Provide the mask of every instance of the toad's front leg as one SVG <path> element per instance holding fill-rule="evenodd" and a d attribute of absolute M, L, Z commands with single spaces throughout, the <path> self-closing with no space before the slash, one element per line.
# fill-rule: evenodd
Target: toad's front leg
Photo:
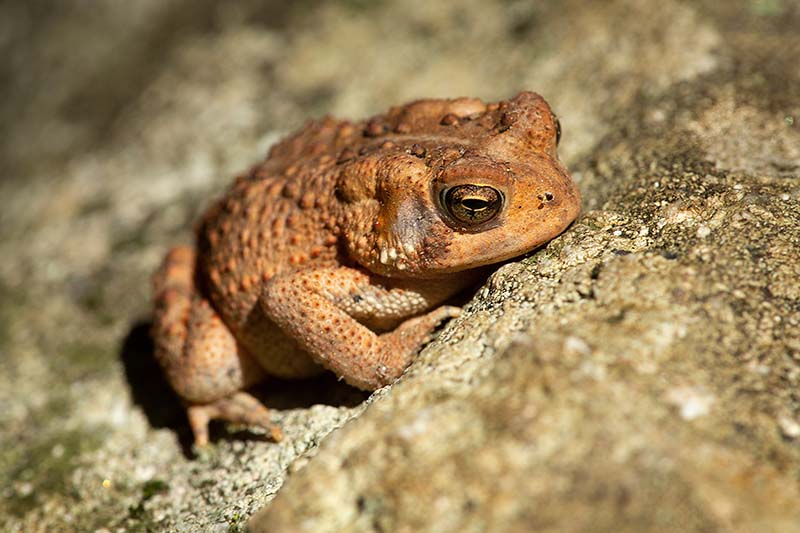
<path fill-rule="evenodd" d="M 451 306 L 436 306 L 458 288 L 441 282 L 397 281 L 374 277 L 357 269 L 342 267 L 298 271 L 273 278 L 265 287 L 260 301 L 265 313 L 319 363 L 352 385 L 365 390 L 374 390 L 391 382 L 400 376 L 424 343 L 428 341 L 432 331 L 441 321 L 459 314 L 459 308 Z M 363 324 L 383 326 L 399 323 L 391 332 L 378 334 Z"/>

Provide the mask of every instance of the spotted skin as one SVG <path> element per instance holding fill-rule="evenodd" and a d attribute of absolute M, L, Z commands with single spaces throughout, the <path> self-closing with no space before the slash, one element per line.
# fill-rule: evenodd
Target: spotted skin
<path fill-rule="evenodd" d="M 310 354 L 317 354 L 316 360 L 352 385 L 367 390 L 373 390 L 394 381 L 411 361 L 419 347 L 427 340 L 432 329 L 444 319 L 457 316 L 459 309 L 451 306 L 440 306 L 420 316 L 448 294 L 432 284 L 422 287 L 410 287 L 406 281 L 383 280 L 376 284 L 370 275 L 360 270 L 346 267 L 304 270 L 277 277 L 266 285 L 261 302 L 267 315 L 278 324 L 280 328 L 297 341 L 301 349 Z M 374 315 L 374 320 L 395 322 L 400 317 L 415 317 L 406 319 L 391 331 L 379 335 L 359 322 L 356 318 L 369 319 Z"/>
<path fill-rule="evenodd" d="M 507 101 L 488 104 L 472 98 L 415 101 L 359 123 L 329 119 L 313 122 L 272 148 L 266 160 L 236 180 L 227 193 L 211 206 L 198 224 L 196 247 L 179 246 L 170 251 L 154 277 L 155 313 L 153 331 L 157 357 L 175 391 L 185 400 L 197 444 L 207 443 L 207 422 L 214 418 L 268 427 L 276 439 L 281 432 L 269 422 L 268 410 L 243 390 L 271 375 L 292 378 L 311 376 L 327 369 L 356 387 L 372 391 L 397 379 L 439 323 L 458 314 L 458 309 L 442 303 L 486 274 L 483 267 L 521 255 L 557 236 L 579 214 L 579 192 L 556 155 L 558 124 L 547 103 L 537 94 L 525 92 Z"/>

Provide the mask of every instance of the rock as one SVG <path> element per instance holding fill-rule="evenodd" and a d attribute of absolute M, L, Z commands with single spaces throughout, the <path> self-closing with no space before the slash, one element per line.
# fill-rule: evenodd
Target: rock
<path fill-rule="evenodd" d="M 463 315 L 387 395 L 322 445 L 320 452 L 251 523 L 252 531 L 793 531 L 800 526 L 798 482 L 800 452 L 791 436 L 798 417 L 797 391 L 800 350 L 800 182 L 800 132 L 795 124 L 800 103 L 789 96 L 800 84 L 783 46 L 798 47 L 796 38 L 757 43 L 719 23 L 711 33 L 728 31 L 714 71 L 638 99 L 634 108 L 620 108 L 592 155 L 575 166 L 591 209 L 566 234 L 529 259 L 501 269 Z"/>
<path fill-rule="evenodd" d="M 39 3 L 5 4 L 4 75 L 8 89 L 1 104 L 0 248 L 0 432 L 0 529 L 9 531 L 94 529 L 239 530 L 258 508 L 272 501 L 249 522 L 252 530 L 621 531 L 793 531 L 800 520 L 797 382 L 800 376 L 800 109 L 797 97 L 800 10 L 794 2 L 681 3 L 670 1 L 582 3 L 432 2 L 329 3 L 314 10 L 249 2 L 145 1 L 104 7 Z M 332 380 L 297 385 L 276 383 L 264 390 L 288 436 L 279 446 L 250 433 L 217 431 L 214 451 L 198 459 L 182 446 L 188 435 L 179 407 L 154 368 L 146 335 L 149 275 L 167 246 L 190 236 L 191 221 L 212 195 L 262 154 L 271 142 L 312 115 L 362 116 L 413 97 L 455 95 L 503 98 L 522 88 L 540 91 L 559 113 L 564 132 L 560 153 L 584 192 L 584 215 L 565 234 L 534 255 L 499 269 L 399 382 L 366 400 Z"/>

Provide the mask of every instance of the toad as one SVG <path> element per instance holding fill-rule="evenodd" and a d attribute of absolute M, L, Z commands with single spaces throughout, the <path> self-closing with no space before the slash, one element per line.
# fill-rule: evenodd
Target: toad
<path fill-rule="evenodd" d="M 545 100 L 536 93 L 524 92 L 509 100 L 488 104 L 473 98 L 419 100 L 358 123 L 327 118 L 310 122 L 298 132 L 272 147 L 266 159 L 240 178 L 207 211 L 197 226 L 195 245 L 173 247 L 154 276 L 154 337 L 156 357 L 175 391 L 185 403 L 196 446 L 208 443 L 208 423 L 212 419 L 265 427 L 277 441 L 281 430 L 271 423 L 268 409 L 246 390 L 269 375 L 285 378 L 304 378 L 328 370 L 355 387 L 371 391 L 393 382 L 401 375 L 438 324 L 460 312 L 447 299 L 486 277 L 486 267 L 528 253 L 560 234 L 580 212 L 579 192 L 556 153 L 561 127 Z"/>

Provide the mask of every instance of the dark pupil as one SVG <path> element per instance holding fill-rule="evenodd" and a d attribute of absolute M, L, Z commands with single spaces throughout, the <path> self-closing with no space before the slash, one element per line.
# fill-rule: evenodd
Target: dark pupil
<path fill-rule="evenodd" d="M 466 198 L 461 201 L 462 204 L 466 209 L 476 211 L 486 208 L 488 205 L 488 201 L 480 198 Z"/>

